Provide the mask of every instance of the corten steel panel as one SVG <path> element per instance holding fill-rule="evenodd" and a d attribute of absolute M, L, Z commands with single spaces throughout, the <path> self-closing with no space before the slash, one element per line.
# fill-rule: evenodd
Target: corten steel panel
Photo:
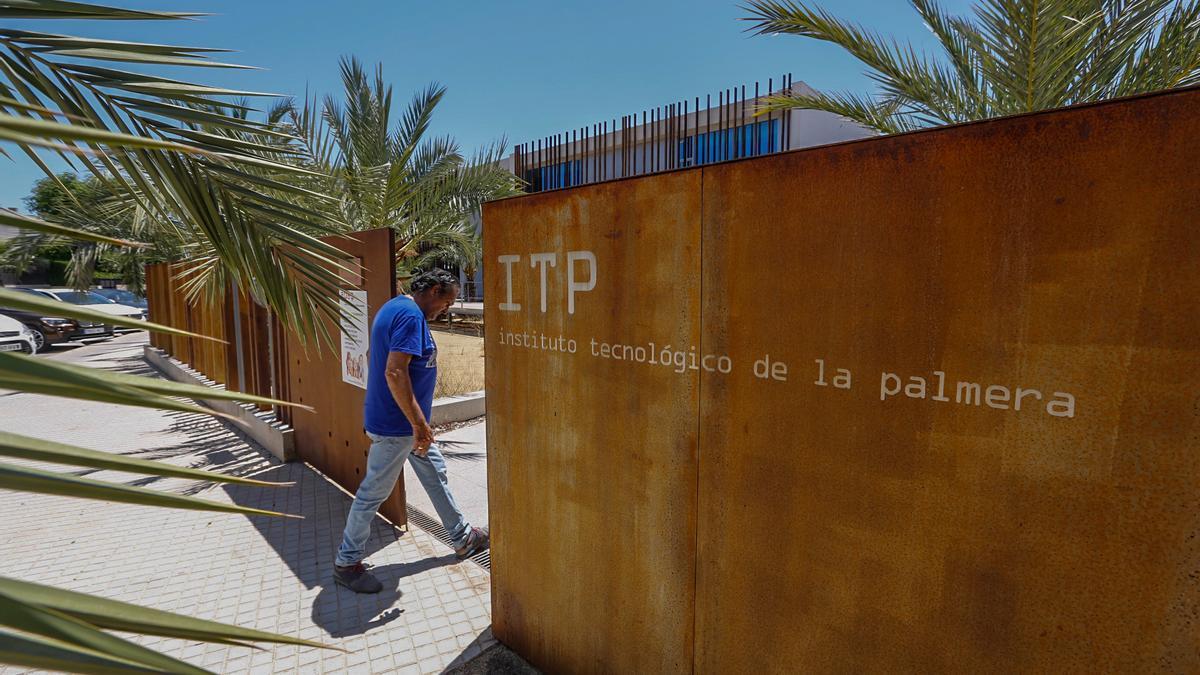
<path fill-rule="evenodd" d="M 369 440 L 363 432 L 363 406 L 365 391 L 343 381 L 339 349 L 340 329 L 330 322 L 328 328 L 335 342 L 335 350 L 319 351 L 311 344 L 307 352 L 290 333 L 287 342 L 288 400 L 315 407 L 315 414 L 300 409 L 291 412 L 291 422 L 295 430 L 295 443 L 298 455 L 352 493 L 357 489 L 365 471 Z M 394 234 L 390 229 L 377 229 L 342 237 L 331 237 L 323 240 L 360 259 L 365 271 L 360 289 L 367 291 L 368 321 L 373 321 L 375 314 L 383 304 L 395 296 Z M 403 480 L 399 480 L 396 488 L 380 508 L 380 513 L 399 526 L 407 524 Z M 336 547 L 339 532 L 331 533 L 330 546 Z"/>
<path fill-rule="evenodd" d="M 1200 132 L 1200 92 L 1195 90 L 763 158 L 703 170 L 704 350 L 732 355 L 734 374 L 703 376 L 695 672 L 1067 672 L 1200 671 Z M 1040 390 L 1042 402 L 1026 392 L 1021 411 L 957 402 L 957 381 Z M 917 376 L 929 382 L 925 398 L 880 394 L 884 373 L 894 373 L 918 396 Z M 787 365 L 786 381 L 755 378 L 752 365 L 765 356 Z M 1054 391 L 1073 394 L 1074 417 L 1053 417 L 1045 408 Z M 853 374 L 849 391 L 831 386 L 839 367 Z M 943 372 L 949 401 L 932 400 Z M 827 386 L 819 386 L 816 358 L 824 360 Z M 580 391 L 597 385 L 575 374 Z M 577 443 L 603 453 L 593 440 Z"/>
<path fill-rule="evenodd" d="M 653 365 L 593 356 L 591 340 L 686 350 L 699 342 L 699 173 L 606 184 L 491 203 L 485 206 L 489 515 L 492 528 L 493 628 L 496 636 L 548 672 L 669 673 L 689 670 L 692 658 L 697 412 L 697 377 Z M 568 314 L 568 251 L 592 251 L 596 260 L 596 288 L 576 294 L 575 314 Z M 510 344 L 508 332 L 527 335 L 577 341 L 575 354 Z M 556 267 L 546 269 L 546 312 L 541 312 L 540 271 L 531 267 L 531 253 L 557 253 Z M 501 311 L 498 303 L 507 298 L 505 266 L 497 263 L 500 255 L 522 256 L 512 267 L 512 298 L 521 311 Z M 575 261 L 576 283 L 586 285 L 588 263 Z"/>
<path fill-rule="evenodd" d="M 163 263 L 154 263 L 145 265 L 145 289 L 148 306 L 148 317 L 150 321 L 162 324 L 169 324 L 169 291 L 166 276 L 167 265 Z M 150 332 L 149 337 L 150 344 L 155 348 L 166 349 L 169 344 L 165 334 L 157 332 Z"/>

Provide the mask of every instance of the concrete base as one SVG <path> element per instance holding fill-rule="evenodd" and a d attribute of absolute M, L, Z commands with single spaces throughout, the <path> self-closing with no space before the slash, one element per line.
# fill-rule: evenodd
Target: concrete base
<path fill-rule="evenodd" d="M 295 461 L 298 457 L 295 448 L 292 428 L 277 421 L 273 413 L 261 411 L 255 406 L 226 400 L 199 400 L 200 403 L 232 417 L 239 422 L 239 429 L 281 461 Z M 169 379 L 183 383 L 223 389 L 224 385 L 219 384 L 156 348 L 146 345 L 144 349 L 144 359 Z"/>
<path fill-rule="evenodd" d="M 430 424 L 435 426 L 446 423 L 464 421 L 485 415 L 485 391 L 477 391 L 460 395 L 435 399 L 433 404 Z"/>

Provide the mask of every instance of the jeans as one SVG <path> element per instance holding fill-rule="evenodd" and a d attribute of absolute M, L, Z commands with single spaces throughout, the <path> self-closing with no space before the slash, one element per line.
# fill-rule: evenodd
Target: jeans
<path fill-rule="evenodd" d="M 452 538 L 455 548 L 461 548 L 466 542 L 471 531 L 471 527 L 459 509 L 449 489 L 444 459 L 436 445 L 430 447 L 426 457 L 420 457 L 412 453 L 414 438 L 410 436 L 396 437 L 368 433 L 372 443 L 369 450 L 366 473 L 356 493 L 347 519 L 342 542 L 337 553 L 336 564 L 340 566 L 354 565 L 364 558 L 372 521 L 380 505 L 388 496 L 399 478 L 406 458 L 429 496 L 445 528 Z"/>

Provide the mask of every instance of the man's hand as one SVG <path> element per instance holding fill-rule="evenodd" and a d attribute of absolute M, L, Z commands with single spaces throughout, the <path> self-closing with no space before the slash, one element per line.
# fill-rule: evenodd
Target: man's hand
<path fill-rule="evenodd" d="M 408 370 L 413 355 L 401 352 L 389 352 L 385 368 L 385 378 L 394 400 L 412 426 L 414 433 L 413 453 L 419 457 L 425 457 L 433 441 L 433 433 L 413 392 L 412 385 Z"/>
<path fill-rule="evenodd" d="M 430 447 L 434 441 L 433 430 L 428 424 L 424 422 L 414 428 L 414 444 L 413 453 L 417 456 L 422 458 L 426 456 Z"/>

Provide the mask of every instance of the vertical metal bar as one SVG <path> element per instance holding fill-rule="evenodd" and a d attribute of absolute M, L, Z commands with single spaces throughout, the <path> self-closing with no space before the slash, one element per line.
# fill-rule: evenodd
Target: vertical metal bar
<path fill-rule="evenodd" d="M 266 314 L 267 340 L 267 358 L 269 366 L 268 371 L 268 396 L 272 398 L 278 399 L 276 380 L 276 369 L 275 340 L 273 326 L 274 322 L 273 317 L 269 309 L 264 308 L 263 310 Z M 277 413 L 278 406 L 272 405 L 272 411 Z"/>
<path fill-rule="evenodd" d="M 673 154 L 671 148 L 674 131 L 675 104 L 669 104 L 666 108 L 666 119 L 664 143 L 664 169 L 669 169 L 673 168 Z"/>
<path fill-rule="evenodd" d="M 737 157 L 745 157 L 747 142 L 744 136 L 745 130 L 745 89 L 743 84 L 737 94 L 738 105 L 737 112 L 737 122 L 736 137 L 738 148 Z"/>
<path fill-rule="evenodd" d="M 622 148 L 621 154 L 622 177 L 630 175 L 628 164 L 628 136 L 629 130 L 628 119 L 628 115 L 623 115 L 621 121 L 622 128 L 621 141 Z"/>
<path fill-rule="evenodd" d="M 608 164 L 609 160 L 608 159 L 608 129 L 610 129 L 606 120 L 604 126 L 604 149 L 601 150 L 604 155 L 604 176 L 605 180 L 612 178 L 612 170 Z M 616 130 L 616 121 L 613 122 L 613 130 Z"/>
<path fill-rule="evenodd" d="M 657 108 L 651 110 L 651 159 L 648 173 L 654 173 L 657 169 Z"/>
<path fill-rule="evenodd" d="M 724 105 L 725 96 L 724 92 L 719 91 L 718 132 L 716 135 L 718 143 L 722 144 L 719 152 L 723 152 L 723 137 L 724 121 L 725 103 Z M 720 155 L 714 155 L 714 160 L 718 160 Z"/>
<path fill-rule="evenodd" d="M 626 126 L 626 121 L 625 116 L 622 115 L 620 119 L 620 132 L 617 137 L 621 146 L 621 150 L 618 154 L 616 158 L 619 162 L 616 165 L 620 167 L 620 177 L 624 177 L 626 175 L 624 162 L 625 158 L 624 154 L 625 144 L 624 138 Z"/>
<path fill-rule="evenodd" d="M 776 151 L 775 144 L 774 123 L 774 114 L 772 111 L 768 116 L 768 123 L 767 127 L 768 135 L 768 152 L 772 153 Z M 773 87 L 773 78 L 769 78 L 768 82 L 767 95 L 770 96 L 774 94 Z"/>
<path fill-rule="evenodd" d="M 610 178 L 614 179 L 618 178 L 617 173 L 617 162 L 616 149 L 618 141 L 619 141 L 617 133 L 617 123 L 616 118 L 613 118 L 611 127 L 612 131 L 612 135 L 613 147 L 611 155 L 611 169 Z"/>
<path fill-rule="evenodd" d="M 705 163 L 711 162 L 712 150 L 712 142 L 713 136 L 712 131 L 711 108 L 711 94 L 706 94 L 706 100 L 705 123 L 705 131 L 706 137 L 705 144 L 706 148 L 705 155 Z"/>
<path fill-rule="evenodd" d="M 686 165 L 688 141 L 688 115 L 689 117 L 688 103 L 685 98 L 683 102 L 682 115 L 682 126 L 680 130 L 681 140 L 676 149 L 676 157 L 682 155 L 683 162 L 680 162 L 681 165 Z"/>
<path fill-rule="evenodd" d="M 658 137 L 658 141 L 654 145 L 655 154 L 659 159 L 658 163 L 659 171 L 663 171 L 667 166 L 666 147 L 667 149 L 667 107 L 663 106 L 659 108 L 659 112 Z"/>
<path fill-rule="evenodd" d="M 757 117 L 751 117 L 754 121 L 753 132 L 753 140 L 754 148 L 753 153 L 756 157 L 760 152 L 761 145 L 760 130 L 760 126 Z M 754 100 L 753 108 L 757 108 L 759 104 L 760 93 L 759 82 L 755 81 Z M 754 109 L 751 114 L 757 111 Z"/>
<path fill-rule="evenodd" d="M 656 108 L 655 134 L 654 153 L 655 159 L 654 164 L 656 172 L 662 170 L 662 155 L 663 133 L 662 129 L 664 113 L 663 108 Z"/>
<path fill-rule="evenodd" d="M 672 150 L 672 155 L 677 168 L 682 166 L 680 155 L 682 144 L 681 140 L 686 131 L 687 125 L 687 101 L 685 100 L 676 104 L 676 132 L 674 146 Z"/>
<path fill-rule="evenodd" d="M 648 173 L 648 127 L 648 112 L 644 109 L 642 114 L 641 133 L 641 153 L 642 157 L 640 173 L 644 174 Z"/>
<path fill-rule="evenodd" d="M 668 110 L 666 105 L 658 109 L 658 121 L 656 133 L 658 138 L 656 145 L 656 158 L 657 156 L 656 166 L 658 171 L 664 170 L 665 166 L 665 162 L 664 151 L 666 143 L 666 118 Z"/>
<path fill-rule="evenodd" d="M 654 145 L 655 133 L 655 113 L 654 109 L 649 109 L 649 117 L 647 125 L 647 149 L 648 155 L 645 170 L 646 175 L 654 172 L 655 158 L 655 149 Z"/>
<path fill-rule="evenodd" d="M 733 102 L 731 110 L 731 134 L 733 134 L 732 142 L 733 146 L 733 155 L 735 159 L 741 156 L 740 129 L 741 121 L 739 104 L 738 103 L 738 88 L 734 85 L 733 92 Z"/>
<path fill-rule="evenodd" d="M 681 101 L 676 104 L 676 128 L 672 151 L 673 160 L 677 168 L 682 167 L 681 154 L 681 136 L 685 133 L 687 122 L 686 101 Z"/>
<path fill-rule="evenodd" d="M 732 103 L 732 94 L 736 92 L 736 87 L 731 91 L 726 89 L 726 105 L 727 111 L 725 117 L 725 133 L 723 134 L 725 146 L 725 159 L 730 159 L 733 151 L 732 142 L 733 141 L 731 128 L 733 124 L 732 116 L 734 111 Z"/>
<path fill-rule="evenodd" d="M 600 136 L 596 136 L 596 143 L 599 143 L 600 153 L 600 181 L 607 178 L 607 167 L 605 161 L 605 153 L 608 143 L 608 124 L 606 120 L 605 123 L 600 123 Z"/>
<path fill-rule="evenodd" d="M 791 113 L 786 111 L 784 116 L 786 120 L 785 129 L 785 142 L 784 149 L 785 151 L 790 150 L 791 144 L 791 121 Z M 786 87 L 786 91 L 787 95 L 791 95 L 792 83 L 792 76 L 789 72 L 786 77 L 787 84 Z"/>
<path fill-rule="evenodd" d="M 240 294 L 236 282 L 231 282 L 231 288 L 233 311 L 233 318 L 235 338 L 235 349 L 238 380 L 237 390 L 246 391 L 245 364 L 241 325 L 240 308 Z"/>
<path fill-rule="evenodd" d="M 672 119 L 673 132 L 670 154 L 672 167 L 676 169 L 680 167 L 679 154 L 679 137 L 682 130 L 682 119 L 683 104 L 680 102 L 675 102 Z"/>

